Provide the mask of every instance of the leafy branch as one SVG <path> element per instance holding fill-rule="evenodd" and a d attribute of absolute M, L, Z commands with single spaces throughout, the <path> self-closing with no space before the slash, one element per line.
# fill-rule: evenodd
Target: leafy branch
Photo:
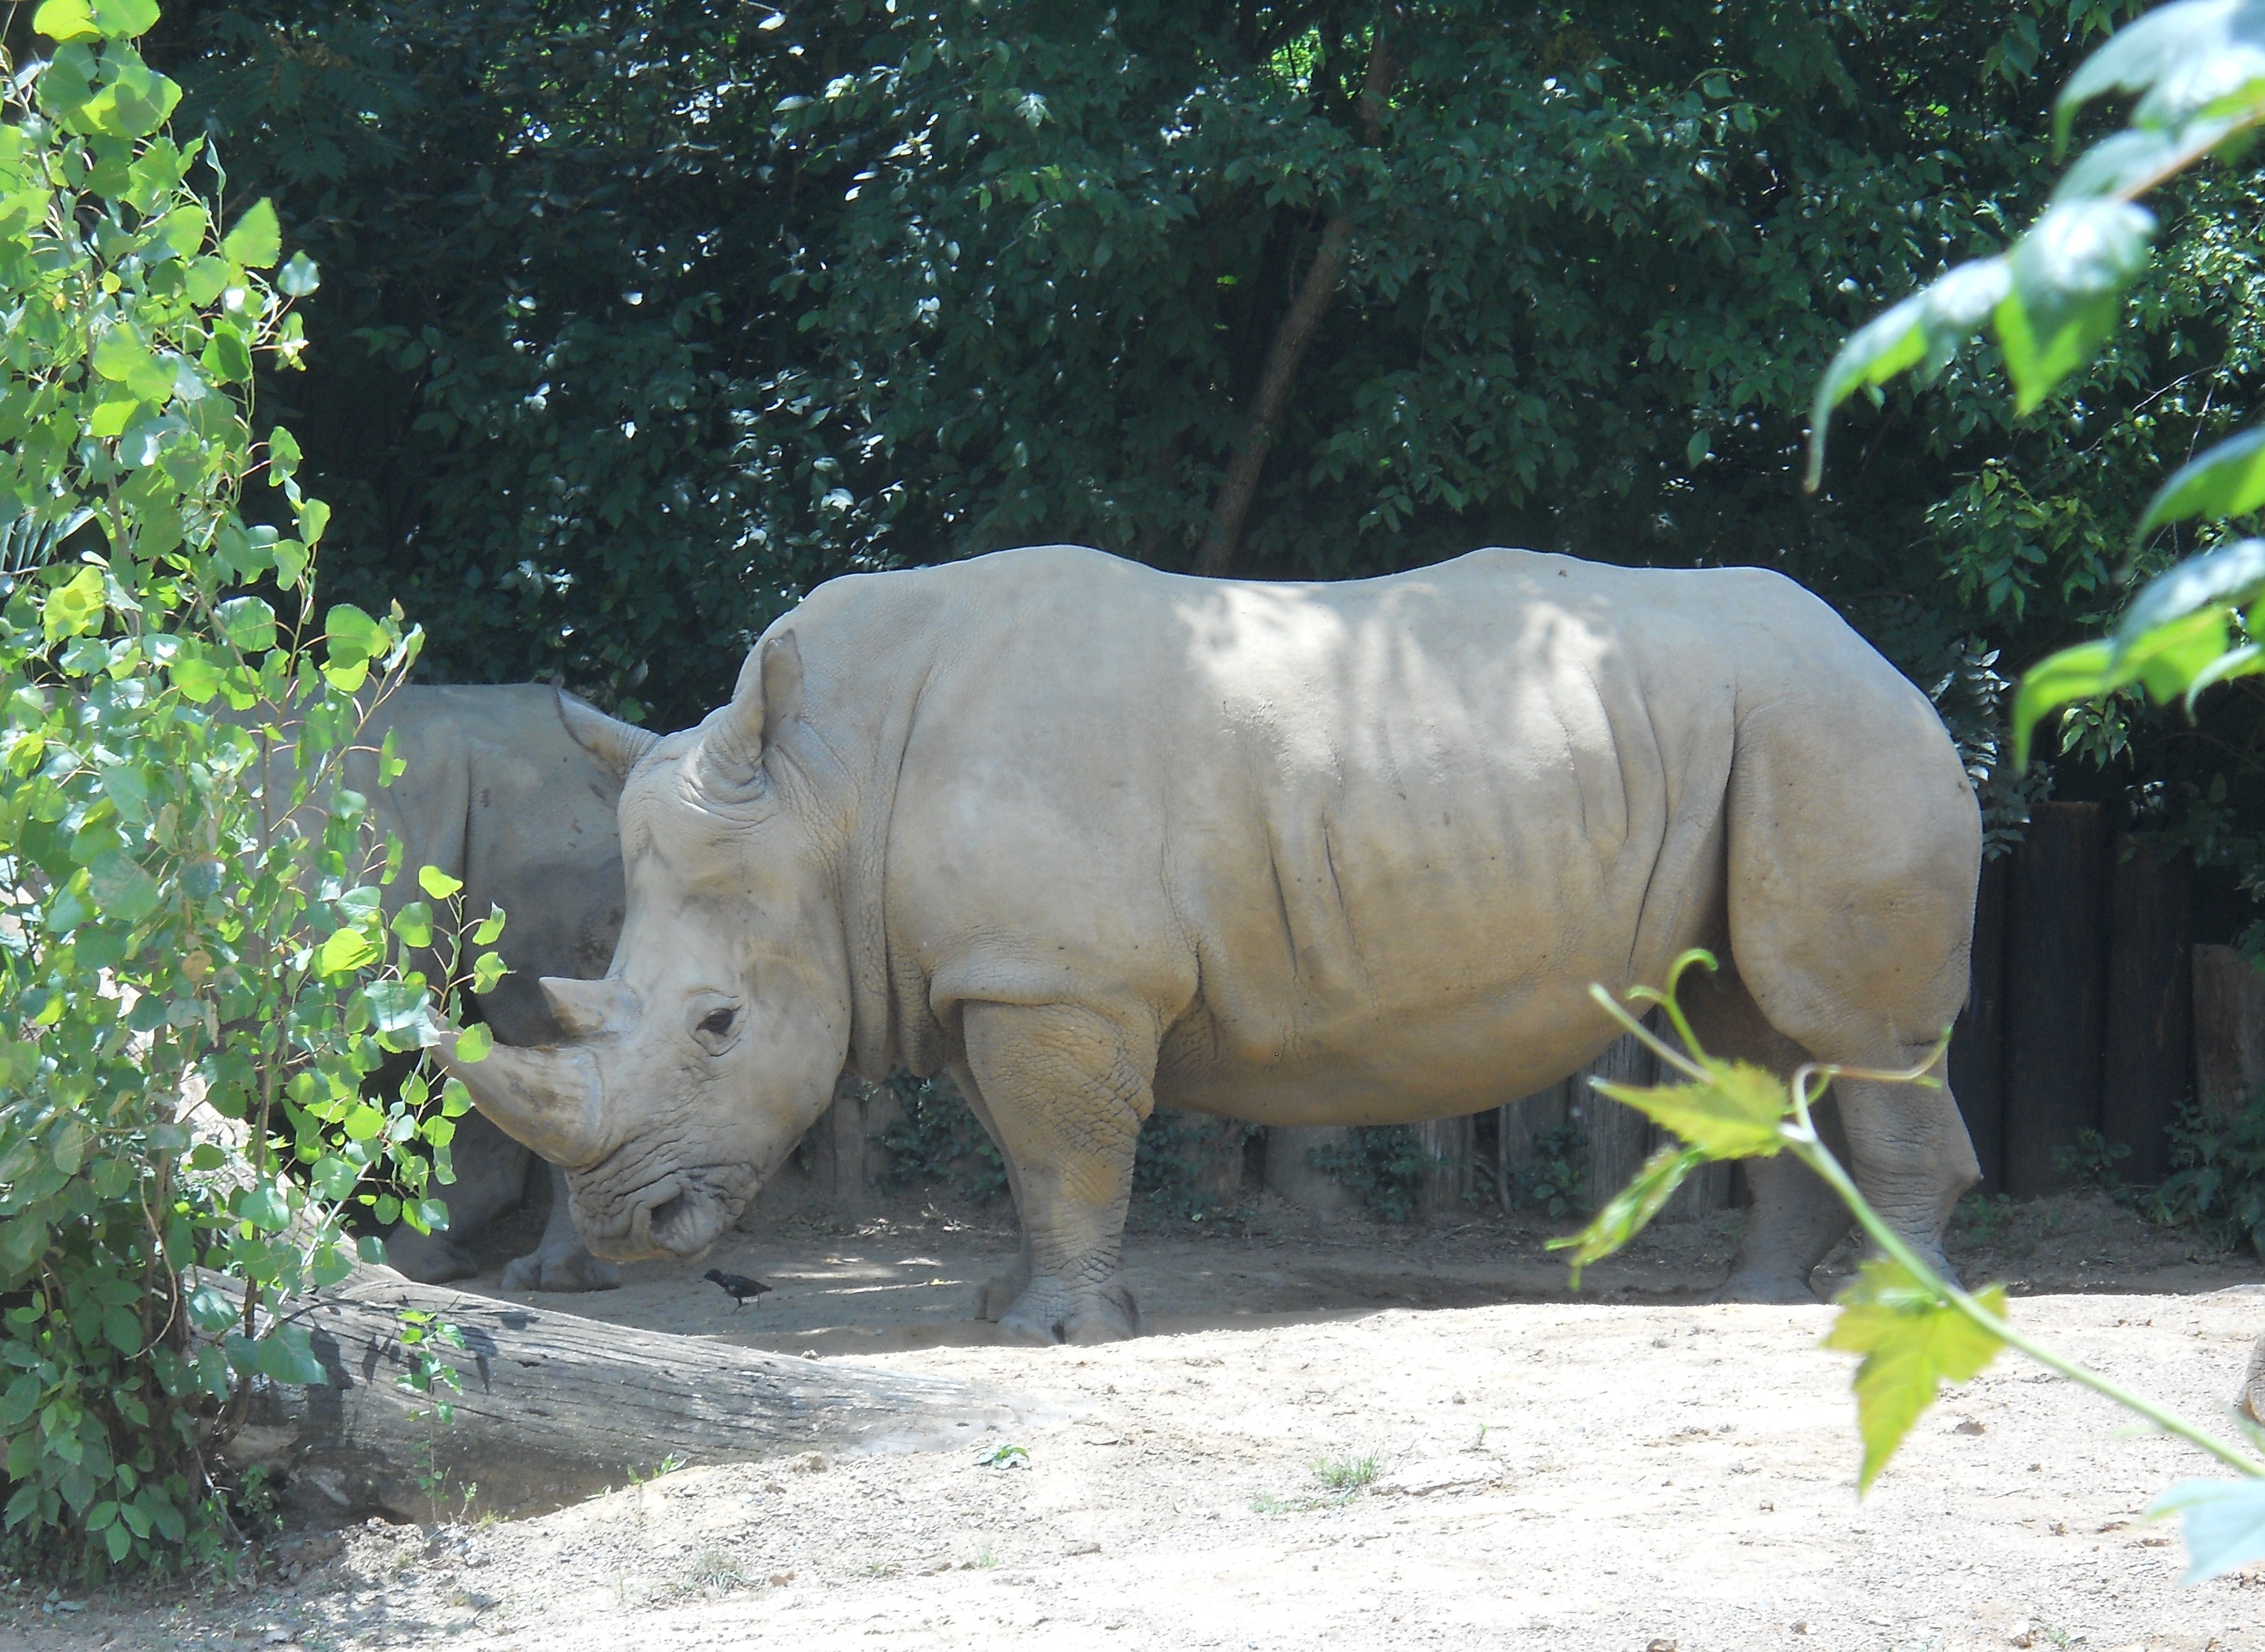
<path fill-rule="evenodd" d="M 1664 991 L 1639 986 L 1630 1001 L 1660 1006 L 1681 1044 L 1663 1040 L 1600 986 L 1591 996 L 1685 1081 L 1643 1088 L 1591 1080 L 1599 1092 L 1641 1111 L 1675 1135 L 1579 1234 L 1549 1242 L 1571 1251 L 1574 1272 L 1622 1248 L 1656 1215 L 1684 1176 L 1704 1162 L 1793 1153 L 1845 1203 L 1878 1251 L 1837 1300 L 1841 1309 L 1824 1345 L 1861 1355 L 1853 1384 L 1864 1450 L 1858 1486 L 1868 1488 L 1943 1383 L 1971 1380 L 2006 1346 L 2195 1446 L 2245 1477 L 2237 1481 L 2184 1481 L 2156 1501 L 2152 1515 L 2184 1514 L 2191 1583 L 2265 1557 L 2265 1460 L 2014 1328 L 2002 1285 L 1970 1292 L 1943 1277 L 1881 1217 L 1823 1141 L 1811 1112 L 1835 1078 L 1933 1085 L 1948 1036 L 1915 1066 L 1893 1072 L 1807 1063 L 1787 1081 L 1756 1066 L 1707 1055 L 1675 1000 L 1679 982 L 1687 967 L 1716 968 L 1713 956 L 1694 949 L 1675 960 Z"/>

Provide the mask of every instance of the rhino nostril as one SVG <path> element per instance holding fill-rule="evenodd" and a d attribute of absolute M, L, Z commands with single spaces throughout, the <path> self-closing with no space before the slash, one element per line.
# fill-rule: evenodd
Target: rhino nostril
<path fill-rule="evenodd" d="M 650 1230 L 657 1240 L 666 1243 L 667 1234 L 691 1215 L 691 1206 L 686 1195 L 679 1194 L 652 1209 L 649 1216 Z"/>

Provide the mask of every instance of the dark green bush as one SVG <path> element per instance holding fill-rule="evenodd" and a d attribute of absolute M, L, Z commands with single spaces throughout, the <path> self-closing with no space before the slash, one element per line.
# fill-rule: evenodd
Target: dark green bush
<path fill-rule="evenodd" d="M 1404 1223 L 1416 1210 L 1432 1160 L 1409 1125 L 1354 1126 L 1348 1141 L 1307 1150 L 1311 1166 L 1358 1195 L 1372 1217 L 1386 1222 Z"/>

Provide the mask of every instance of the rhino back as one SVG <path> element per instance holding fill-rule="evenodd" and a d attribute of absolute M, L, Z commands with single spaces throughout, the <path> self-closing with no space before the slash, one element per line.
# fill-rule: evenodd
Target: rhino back
<path fill-rule="evenodd" d="M 1586 984 L 1658 979 L 1678 950 L 1720 937 L 1724 911 L 1725 797 L 1745 719 L 1901 731 L 1888 742 L 1941 746 L 1909 761 L 1955 761 L 1922 697 L 1813 597 L 1760 571 L 1629 571 L 1532 552 L 1490 550 L 1394 578 L 1325 586 L 1191 580 L 1077 549 L 1045 547 L 864 582 L 795 619 L 806 646 L 856 633 L 921 638 L 890 677 L 919 684 L 893 734 L 882 924 L 896 977 L 921 982 L 940 1029 L 967 999 L 1140 1005 L 1161 1035 L 1158 1099 L 1278 1123 L 1437 1115 L 1516 1097 L 1572 1068 L 1610 1041 L 1612 1028 L 1585 999 Z M 840 658 L 832 692 L 859 697 Z"/>

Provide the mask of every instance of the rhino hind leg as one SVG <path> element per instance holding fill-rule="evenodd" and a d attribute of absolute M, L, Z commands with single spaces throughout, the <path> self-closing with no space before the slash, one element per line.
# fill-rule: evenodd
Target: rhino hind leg
<path fill-rule="evenodd" d="M 551 1203 L 545 1229 L 535 1250 L 510 1262 L 500 1281 L 506 1289 L 564 1293 L 616 1289 L 623 1281 L 619 1264 L 596 1257 L 584 1246 L 572 1221 L 569 1191 L 564 1170 L 546 1164 L 551 1188 Z"/>
<path fill-rule="evenodd" d="M 972 1004 L 964 1010 L 970 1101 L 1006 1160 L 1023 1232 L 1023 1255 L 1016 1267 L 986 1286 L 978 1310 L 1013 1335 L 1038 1343 L 1101 1343 L 1137 1335 L 1142 1328 L 1137 1303 L 1118 1274 L 1137 1134 L 1149 1107 L 1153 1051 L 1145 1063 L 1136 1059 L 1134 1040 L 1110 1018 L 1083 1007 Z"/>
<path fill-rule="evenodd" d="M 1748 720 L 1729 787 L 1728 931 L 1741 986 L 1772 1028 L 1818 1062 L 1894 1071 L 1924 1061 L 1964 1001 L 1981 842 L 1978 814 L 1955 753 L 1926 706 L 1910 695 L 1901 711 L 1878 716 L 1861 738 L 1795 701 Z M 1832 1090 L 1853 1179 L 1880 1215 L 1922 1258 L 1946 1269 L 1941 1239 L 1957 1200 L 1980 1176 L 1970 1141 L 1938 1060 L 1933 1086 L 1840 1079 Z"/>
<path fill-rule="evenodd" d="M 1747 1161 L 1744 1166 L 1751 1200 L 1738 1247 L 1715 1300 L 1753 1302 L 1814 1302 L 1810 1274 L 1847 1234 L 1853 1219 L 1836 1196 L 1808 1168 L 1782 1153 L 1775 1158 Z M 1719 972 L 1693 972 L 1685 977 L 1680 1000 L 1705 1050 L 1719 1058 L 1749 1060 L 1786 1077 L 1810 1057 L 1805 1051 L 1770 1024 L 1739 979 L 1733 960 L 1725 960 Z M 1835 1134 L 1829 1105 L 1821 1121 L 1830 1139 Z"/>
<path fill-rule="evenodd" d="M 447 1229 L 422 1235 L 401 1223 L 386 1234 L 388 1264 L 418 1283 L 440 1284 L 478 1276 L 478 1265 L 466 1247 L 492 1220 L 521 1203 L 533 1155 L 521 1145 L 505 1134 L 483 1115 L 474 1112 L 459 1120 L 452 1151 L 456 1181 L 438 1190 L 450 1214 Z"/>

